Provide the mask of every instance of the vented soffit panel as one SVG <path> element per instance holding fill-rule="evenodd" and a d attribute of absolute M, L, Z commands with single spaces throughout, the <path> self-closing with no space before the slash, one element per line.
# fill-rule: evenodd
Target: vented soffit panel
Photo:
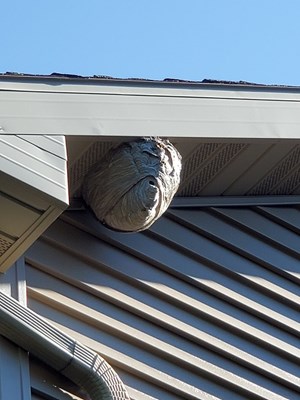
<path fill-rule="evenodd" d="M 68 205 L 67 170 L 65 152 L 65 141 L 63 137 L 44 137 L 38 136 L 28 139 L 17 135 L 12 136 L 0 135 L 0 144 L 1 148 L 0 159 L 0 272 L 5 272 L 31 245 L 62 212 Z"/>
<path fill-rule="evenodd" d="M 182 140 L 174 138 L 172 142 L 182 155 L 183 168 L 181 176 L 181 184 L 177 193 L 177 197 L 238 196 L 263 196 L 300 195 L 300 141 L 284 141 L 280 140 L 254 141 L 241 140 L 237 141 L 228 140 L 210 141 L 199 139 L 190 139 Z M 103 138 L 90 140 L 68 137 L 67 142 L 69 156 L 68 173 L 71 199 L 81 198 L 81 188 L 85 175 L 89 169 L 103 158 L 110 148 L 130 139 L 126 138 Z"/>

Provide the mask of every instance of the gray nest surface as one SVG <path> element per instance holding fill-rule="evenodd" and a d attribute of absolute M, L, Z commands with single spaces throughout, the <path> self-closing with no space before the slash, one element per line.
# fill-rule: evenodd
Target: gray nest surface
<path fill-rule="evenodd" d="M 181 157 L 178 151 L 169 141 L 156 138 L 144 138 L 122 144 L 108 152 L 104 159 L 92 168 L 84 179 L 82 194 L 86 203 L 93 211 L 98 220 L 113 229 L 126 232 L 135 232 L 145 230 L 166 211 L 179 186 L 181 167 Z"/>

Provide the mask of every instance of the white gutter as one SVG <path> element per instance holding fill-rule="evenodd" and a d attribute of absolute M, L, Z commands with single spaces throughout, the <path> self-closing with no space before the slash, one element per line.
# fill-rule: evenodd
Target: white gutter
<path fill-rule="evenodd" d="M 89 395 L 91 400 L 128 400 L 130 399 L 125 387 L 119 377 L 110 365 L 101 357 L 97 354 L 62 332 L 35 313 L 22 305 L 16 300 L 0 291 L 0 334 L 4 336 L 19 346 L 32 354 L 71 380 L 86 391 Z"/>

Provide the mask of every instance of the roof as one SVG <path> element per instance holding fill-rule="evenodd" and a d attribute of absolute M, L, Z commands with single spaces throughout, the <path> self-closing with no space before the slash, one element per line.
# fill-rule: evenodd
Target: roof
<path fill-rule="evenodd" d="M 186 85 L 199 85 L 203 86 L 212 85 L 224 86 L 245 87 L 249 88 L 253 87 L 258 88 L 273 89 L 277 90 L 281 89 L 285 90 L 300 90 L 298 86 L 287 85 L 267 84 L 250 82 L 241 80 L 239 81 L 233 81 L 213 79 L 203 79 L 199 81 L 175 78 L 165 78 L 161 80 L 145 78 L 121 78 L 104 75 L 100 75 L 84 76 L 76 74 L 60 73 L 54 72 L 50 74 L 36 74 L 12 72 L 6 72 L 4 73 L 0 73 L 0 80 L 4 79 L 11 80 L 17 79 L 30 80 L 55 80 L 95 82 L 101 82 L 108 81 L 112 82 L 139 83 L 144 83 L 161 84 L 165 85 L 169 84 Z"/>

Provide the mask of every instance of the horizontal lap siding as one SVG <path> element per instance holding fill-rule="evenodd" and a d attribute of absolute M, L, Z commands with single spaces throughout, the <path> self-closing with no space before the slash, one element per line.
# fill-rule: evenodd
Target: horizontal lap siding
<path fill-rule="evenodd" d="M 98 352 L 112 364 L 128 387 L 132 399 L 209 399 L 296 399 L 300 392 L 299 367 L 300 360 L 299 339 L 299 283 L 300 277 L 299 248 L 300 212 L 293 207 L 219 208 L 202 209 L 172 209 L 146 232 L 137 234 L 123 234 L 107 230 L 86 212 L 69 212 L 53 225 L 27 253 L 27 277 L 29 306 Z"/>

